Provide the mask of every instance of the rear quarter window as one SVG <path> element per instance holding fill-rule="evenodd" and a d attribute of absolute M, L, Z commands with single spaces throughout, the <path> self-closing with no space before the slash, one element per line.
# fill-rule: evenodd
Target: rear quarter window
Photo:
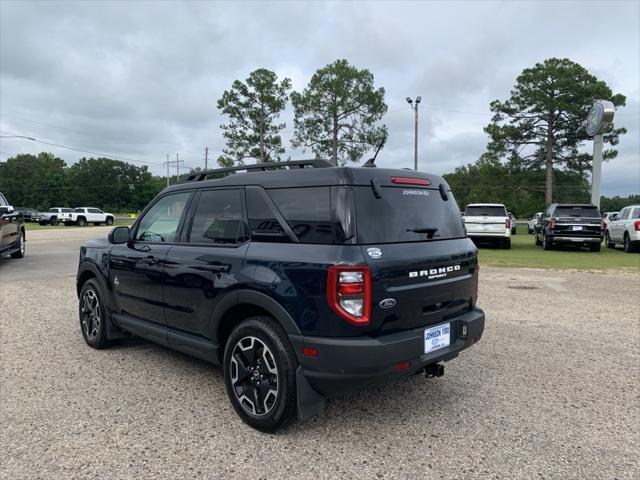
<path fill-rule="evenodd" d="M 331 200 L 330 187 L 305 187 L 298 188 L 269 189 L 268 193 L 278 209 L 302 244 L 303 243 L 333 244 L 331 218 Z"/>

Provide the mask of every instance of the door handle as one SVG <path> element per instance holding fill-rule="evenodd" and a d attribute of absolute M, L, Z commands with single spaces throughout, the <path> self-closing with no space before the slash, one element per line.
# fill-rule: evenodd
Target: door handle
<path fill-rule="evenodd" d="M 156 264 L 156 260 L 155 257 L 151 256 L 148 256 L 144 258 L 141 261 L 147 265 L 154 265 Z"/>
<path fill-rule="evenodd" d="M 231 268 L 227 265 L 205 265 L 201 267 L 204 271 L 205 270 L 217 273 L 230 271 L 228 270 Z"/>

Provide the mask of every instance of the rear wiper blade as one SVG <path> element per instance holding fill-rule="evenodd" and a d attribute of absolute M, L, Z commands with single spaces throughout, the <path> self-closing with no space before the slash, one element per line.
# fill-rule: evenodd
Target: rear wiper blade
<path fill-rule="evenodd" d="M 428 239 L 431 239 L 438 230 L 438 228 L 430 227 L 423 227 L 421 228 L 407 229 L 405 230 L 409 232 L 420 233 L 426 233 Z"/>

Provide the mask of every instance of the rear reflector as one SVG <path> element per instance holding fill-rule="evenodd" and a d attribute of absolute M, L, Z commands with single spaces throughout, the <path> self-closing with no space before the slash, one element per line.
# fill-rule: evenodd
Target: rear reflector
<path fill-rule="evenodd" d="M 302 350 L 303 356 L 313 358 L 317 358 L 319 355 L 319 350 L 315 348 L 309 347 L 303 347 Z"/>
<path fill-rule="evenodd" d="M 431 181 L 427 179 L 417 178 L 404 177 L 400 177 L 392 176 L 390 181 L 395 184 L 409 184 L 416 185 L 427 186 L 431 185 Z"/>
<path fill-rule="evenodd" d="M 409 361 L 403 361 L 395 364 L 395 370 L 398 371 L 403 371 L 409 369 L 411 366 L 411 362 Z"/>

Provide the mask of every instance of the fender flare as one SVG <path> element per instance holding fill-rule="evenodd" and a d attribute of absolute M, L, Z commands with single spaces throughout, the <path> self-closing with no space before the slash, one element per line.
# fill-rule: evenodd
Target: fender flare
<path fill-rule="evenodd" d="M 225 314 L 232 308 L 238 305 L 253 305 L 261 308 L 269 313 L 280 324 L 287 334 L 293 334 L 300 335 L 302 334 L 298 326 L 284 307 L 271 297 L 261 292 L 247 289 L 242 289 L 227 293 L 217 304 L 212 313 L 208 328 L 209 337 L 218 342 L 217 334 L 222 320 Z"/>

